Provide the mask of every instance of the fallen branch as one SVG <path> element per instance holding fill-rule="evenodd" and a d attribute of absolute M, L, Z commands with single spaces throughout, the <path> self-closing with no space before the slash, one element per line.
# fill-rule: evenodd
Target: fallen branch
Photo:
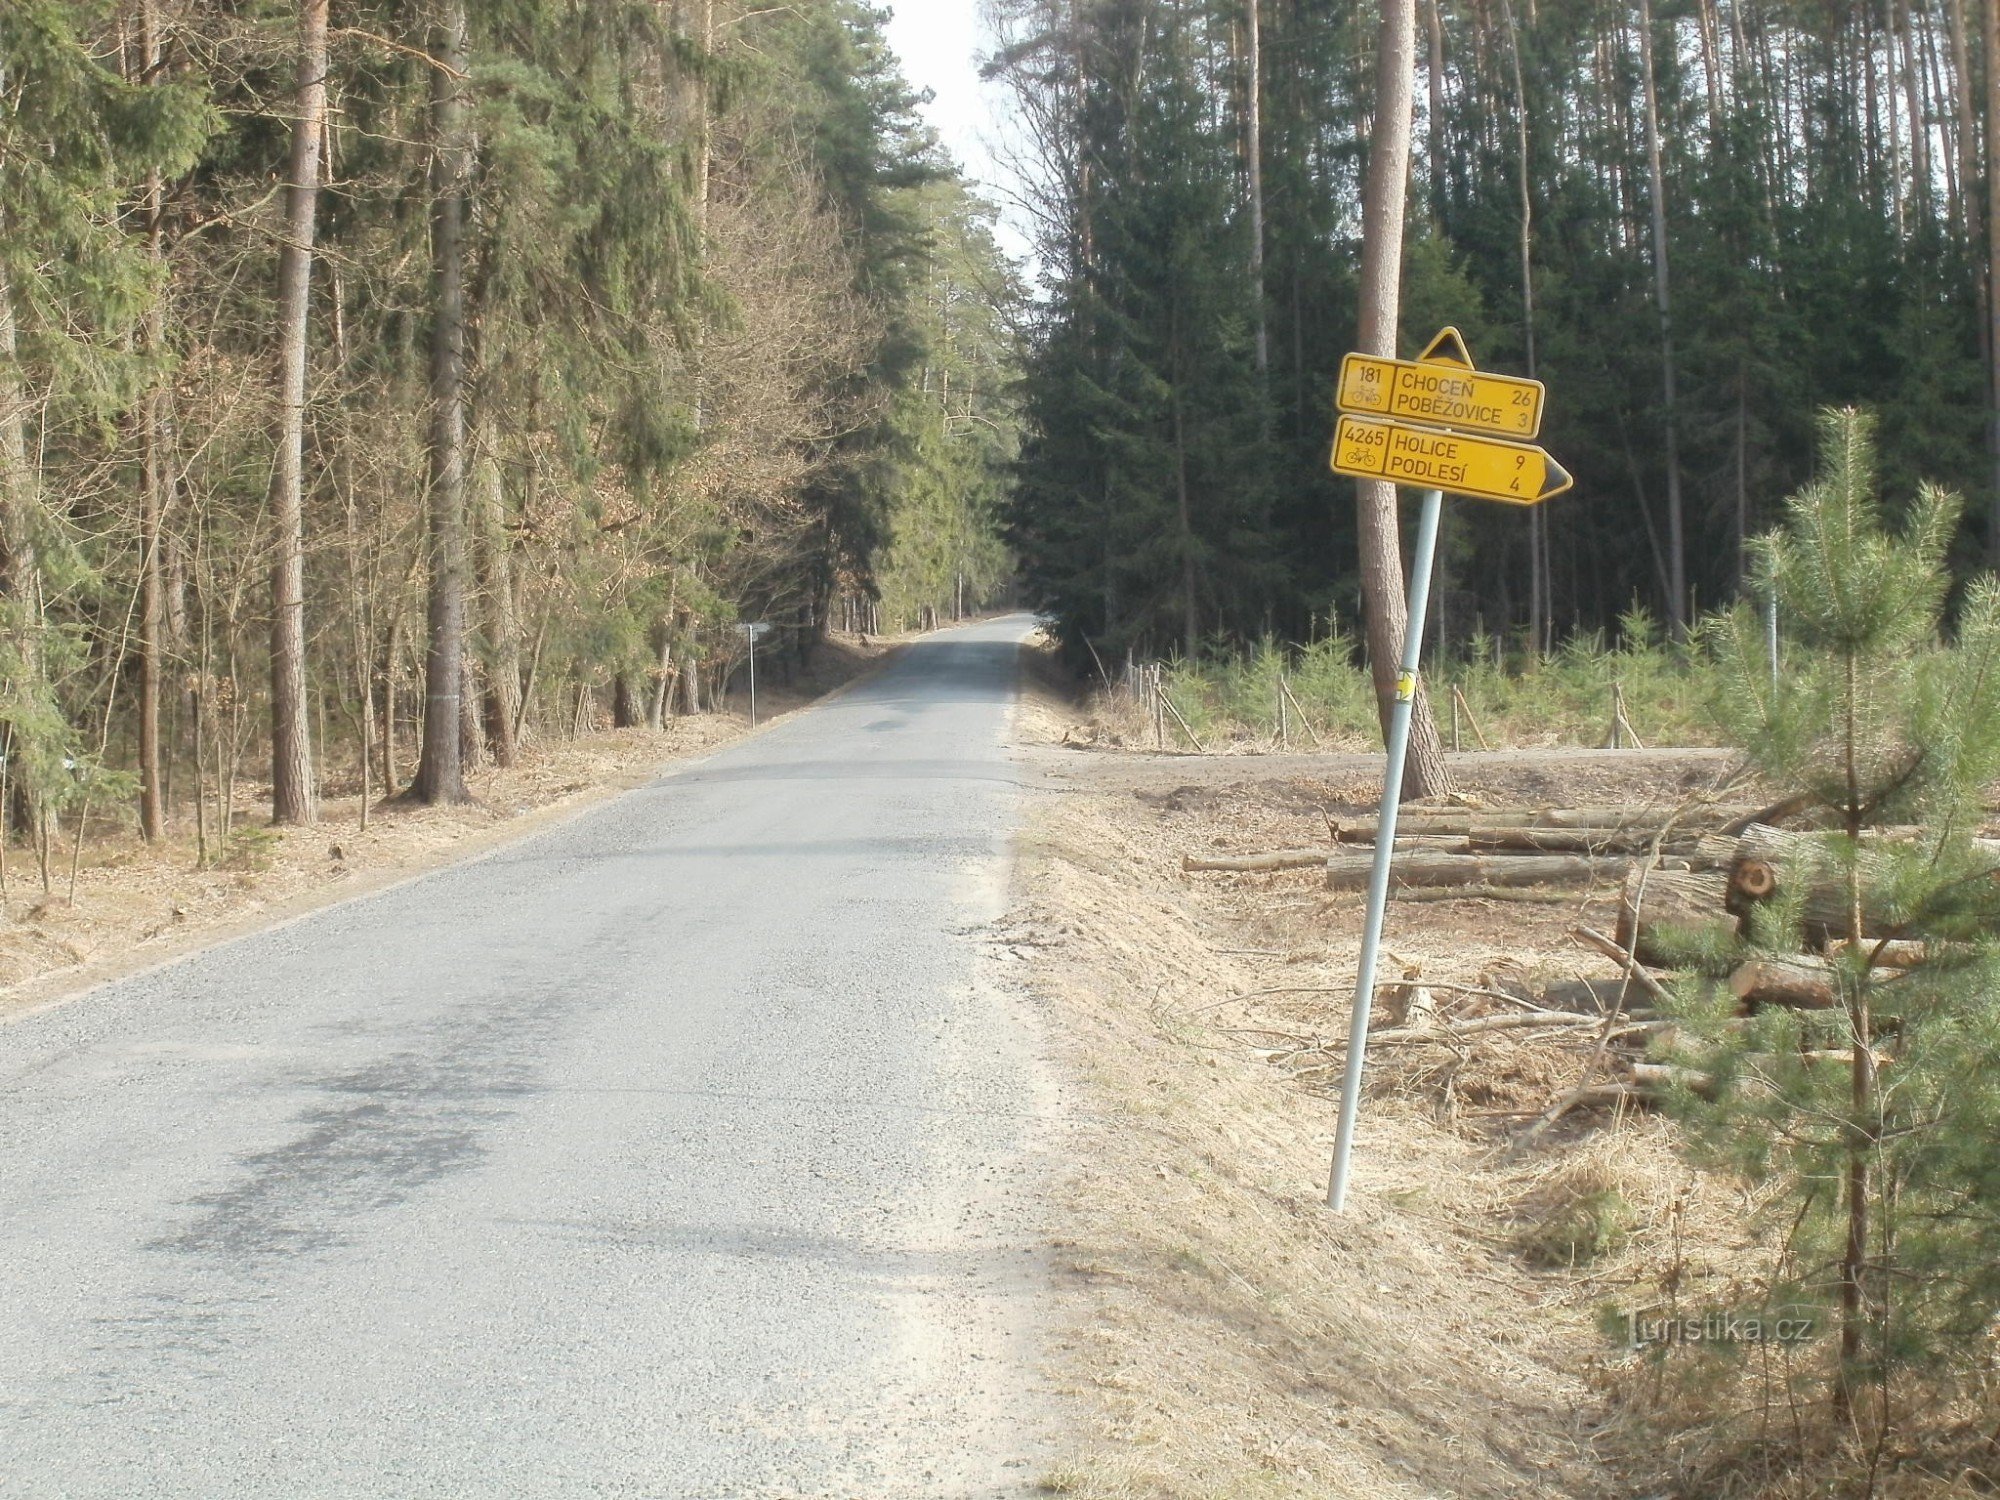
<path fill-rule="evenodd" d="M 1637 957 L 1621 943 L 1587 926 L 1578 926 L 1572 934 L 1591 948 L 1619 963 L 1624 969 L 1626 977 L 1635 981 L 1659 1003 L 1666 1004 L 1670 998 L 1667 991 L 1657 978 L 1638 962 Z"/>
<path fill-rule="evenodd" d="M 1281 676 L 1279 681 L 1280 691 L 1283 697 L 1289 701 L 1292 709 L 1311 738 L 1316 749 L 1324 749 L 1322 740 L 1290 688 L 1287 680 Z"/>
<path fill-rule="evenodd" d="M 1445 1021 L 1435 1026 L 1395 1028 L 1370 1033 L 1369 1045 L 1391 1045 L 1430 1042 L 1446 1045 L 1470 1037 L 1494 1032 L 1530 1029 L 1568 1030 L 1597 1028 L 1603 1018 L 1566 1012 L 1534 1011 L 1479 1017 L 1461 1021 Z"/>
<path fill-rule="evenodd" d="M 1154 689 L 1158 702 L 1165 707 L 1194 746 L 1198 753 L 1206 754 L 1205 746 L 1167 694 L 1164 689 L 1156 684 Z"/>
<path fill-rule="evenodd" d="M 1297 849 L 1245 855 L 1221 855 L 1203 856 L 1183 854 L 1182 872 L 1212 871 L 1231 872 L 1269 872 L 1321 867 L 1333 856 L 1333 852 L 1325 849 Z"/>
<path fill-rule="evenodd" d="M 1556 891 L 1528 888 L 1512 888 L 1481 885 L 1461 887 L 1412 887 L 1396 890 L 1392 895 L 1397 902 L 1493 901 L 1538 904 L 1571 904 L 1581 899 L 1575 891 Z"/>
<path fill-rule="evenodd" d="M 1463 712 L 1465 717 L 1480 745 L 1482 751 L 1490 751 L 1491 747 L 1476 717 L 1471 710 L 1460 686 L 1454 682 L 1451 691 L 1454 702 Z"/>

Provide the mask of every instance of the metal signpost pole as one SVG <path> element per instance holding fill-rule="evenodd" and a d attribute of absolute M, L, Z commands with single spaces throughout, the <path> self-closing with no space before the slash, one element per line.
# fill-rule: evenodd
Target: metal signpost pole
<path fill-rule="evenodd" d="M 1347 1046 L 1346 1064 L 1327 1202 L 1336 1213 L 1343 1208 L 1361 1086 L 1379 950 L 1386 915 L 1397 818 L 1410 733 L 1442 504 L 1442 491 L 1434 489 L 1424 493 L 1410 589 L 1406 633 L 1393 712 L 1364 929 Z"/>
<path fill-rule="evenodd" d="M 748 649 L 749 705 L 749 724 L 753 729 L 757 723 L 756 704 L 756 677 L 755 650 L 757 635 L 755 625 L 744 625 Z"/>

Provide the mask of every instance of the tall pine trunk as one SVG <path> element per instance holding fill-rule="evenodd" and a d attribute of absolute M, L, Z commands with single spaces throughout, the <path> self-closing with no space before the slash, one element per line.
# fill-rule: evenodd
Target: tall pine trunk
<path fill-rule="evenodd" d="M 460 729 L 466 581 L 466 483 L 464 219 L 471 165 L 466 103 L 467 29 L 465 0 L 446 0 L 432 48 L 443 66 L 433 69 L 432 258 L 431 430 L 429 444 L 428 540 L 430 569 L 422 746 L 412 796 L 427 805 L 470 801 L 465 783 Z"/>
<path fill-rule="evenodd" d="M 1507 35 L 1516 119 L 1517 179 L 1519 208 L 1518 237 L 1526 373 L 1531 379 L 1538 376 L 1536 309 L 1533 269 L 1533 236 L 1534 230 L 1528 105 L 1521 57 L 1519 32 L 1509 0 L 1502 0 L 1501 12 Z M 1550 596 L 1546 507 L 1536 506 L 1529 510 L 1530 570 L 1530 651 L 1536 658 L 1546 653 L 1550 644 L 1552 603 Z"/>
<path fill-rule="evenodd" d="M 1247 0 L 1247 70 L 1248 74 L 1246 150 L 1251 223 L 1250 281 L 1255 323 L 1255 365 L 1260 378 L 1269 372 L 1269 337 L 1265 290 L 1265 214 L 1262 160 L 1262 51 L 1260 10 L 1261 0 Z"/>
<path fill-rule="evenodd" d="M 1391 358 L 1397 354 L 1401 264 L 1412 127 L 1415 56 L 1415 0 L 1382 0 L 1374 124 L 1365 182 L 1358 346 L 1361 352 Z M 1379 481 L 1357 481 L 1358 524 L 1365 634 L 1381 724 L 1386 735 L 1394 711 L 1397 672 L 1408 624 L 1395 486 Z M 1443 795 L 1452 787 L 1426 691 L 1420 682 L 1413 712 L 1408 761 L 1401 794 L 1405 800 Z"/>
<path fill-rule="evenodd" d="M 287 189 L 286 238 L 279 255 L 277 313 L 280 330 L 280 428 L 270 496 L 276 551 L 271 574 L 271 714 L 273 821 L 280 824 L 308 824 L 316 818 L 306 695 L 303 558 L 303 456 L 312 261 L 316 225 L 320 156 L 326 106 L 328 0 L 302 0 L 299 13 L 298 74 Z"/>
<path fill-rule="evenodd" d="M 1668 619 L 1673 639 L 1685 638 L 1688 615 L 1684 505 L 1678 456 L 1677 380 L 1673 330 L 1661 144 L 1654 62 L 1653 19 L 1650 0 L 1640 0 L 1640 46 L 1656 306 L 1660 332 L 1663 380 L 1664 455 L 1666 468 L 1669 584 Z"/>
<path fill-rule="evenodd" d="M 138 749 L 140 780 L 140 829 L 147 843 L 157 843 L 165 836 L 166 825 L 160 718 L 163 669 L 164 599 L 161 552 L 164 516 L 173 486 L 170 393 L 164 374 L 157 371 L 139 411 L 143 432 L 140 561 Z M 148 254 L 157 274 L 164 264 L 164 187 L 157 167 L 148 173 L 145 202 Z M 147 83 L 156 82 L 163 55 L 156 5 L 146 0 L 140 11 L 141 55 Z M 166 313 L 163 287 L 149 308 L 145 324 L 145 343 L 148 356 L 157 362 L 165 358 Z"/>
<path fill-rule="evenodd" d="M 1900 48 L 1902 81 L 1906 100 L 1913 190 L 1913 204 L 1920 227 L 1932 212 L 1932 173 L 1927 115 L 1918 67 L 1913 23 L 1907 0 L 1892 0 L 1891 20 L 1894 33 L 1889 40 L 1893 57 L 1895 48 Z"/>
<path fill-rule="evenodd" d="M 1988 439 L 1993 465 L 1993 486 L 1988 497 L 1987 547 L 1989 564 L 2000 568 L 2000 190 L 2000 113 L 2000 0 L 1984 0 L 1983 17 L 1986 93 L 1987 269 L 1985 303 L 1989 375 Z"/>

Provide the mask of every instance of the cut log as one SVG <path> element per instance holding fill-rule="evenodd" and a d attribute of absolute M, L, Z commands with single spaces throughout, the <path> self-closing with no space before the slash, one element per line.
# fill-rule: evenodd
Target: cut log
<path fill-rule="evenodd" d="M 1302 848 L 1230 855 L 1206 855 L 1183 853 L 1182 872 L 1215 872 L 1258 873 L 1322 867 L 1332 860 L 1352 857 L 1352 851 L 1345 848 Z M 1463 854 L 1471 852 L 1468 839 L 1458 836 L 1422 836 L 1407 839 L 1397 838 L 1397 849 L 1434 853 Z"/>
<path fill-rule="evenodd" d="M 1398 818 L 1399 831 L 1414 833 L 1454 833 L 1466 836 L 1475 830 L 1491 831 L 1509 828 L 1555 830 L 1616 830 L 1623 834 L 1654 833 L 1671 822 L 1676 831 L 1684 831 L 1690 841 L 1705 831 L 1714 831 L 1748 810 L 1732 807 L 1671 808 L 1654 805 L 1628 805 L 1569 808 L 1520 809 L 1402 808 Z M 1329 828 L 1337 843 L 1374 842 L 1379 822 L 1373 814 L 1341 819 L 1328 815 Z"/>
<path fill-rule="evenodd" d="M 1771 1004 L 1801 1009 L 1832 1009 L 1840 1003 L 1838 977 L 1832 966 L 1822 961 L 1803 958 L 1793 961 L 1764 958 L 1743 963 L 1731 974 L 1730 985 L 1732 992 L 1748 1009 Z"/>
<path fill-rule="evenodd" d="M 1901 939 L 1883 939 L 1864 943 L 1863 947 L 1877 967 L 1904 970 L 1921 967 L 1933 957 L 1931 946 L 1922 941 Z M 1844 939 L 1829 945 L 1829 957 L 1839 958 L 1849 946 L 1848 940 Z"/>
<path fill-rule="evenodd" d="M 1696 840 L 1692 837 L 1663 838 L 1659 830 L 1646 828 L 1595 827 L 1572 829 L 1551 829 L 1473 826 L 1466 837 L 1470 852 L 1497 851 L 1559 852 L 1638 855 L 1652 852 L 1656 843 L 1662 843 L 1664 847 L 1689 854 L 1695 852 Z"/>
<path fill-rule="evenodd" d="M 1716 1080 L 1710 1074 L 1680 1065 L 1655 1063 L 1636 1062 L 1629 1065 L 1629 1072 L 1633 1082 L 1644 1089 L 1663 1092 L 1677 1084 L 1704 1098 L 1714 1098 L 1717 1090 Z"/>
<path fill-rule="evenodd" d="M 1738 920 L 1726 910 L 1728 879 L 1720 874 L 1677 871 L 1637 865 L 1630 867 L 1620 901 L 1615 943 L 1643 963 L 1657 967 L 1676 967 L 1690 948 L 1721 947 L 1737 938 Z"/>
<path fill-rule="evenodd" d="M 1785 891 L 1788 882 L 1809 881 L 1800 904 L 1805 931 L 1817 942 L 1849 937 L 1852 923 L 1845 877 L 1833 842 L 1839 835 L 1790 831 L 1756 823 L 1745 829 L 1737 840 L 1729 868 L 1729 908 L 1740 915 Z M 1885 938 L 1895 930 L 1889 918 L 1868 902 L 1868 889 L 1879 876 L 1884 858 L 1882 847 L 1918 838 L 1917 829 L 1891 828 L 1866 833 L 1859 858 L 1863 888 L 1862 937 Z M 1973 847 L 1993 862 L 1995 875 L 2000 877 L 2000 841 L 1976 839 Z"/>
<path fill-rule="evenodd" d="M 1756 958 L 1741 965 L 1731 974 L 1730 991 L 1750 1009 L 1773 1005 L 1797 1009 L 1832 1009 L 1842 1004 L 1838 968 L 1829 961 L 1809 954 L 1790 958 Z M 1898 970 L 1878 967 L 1870 974 L 1875 983 L 1886 983 L 1896 977 Z"/>
<path fill-rule="evenodd" d="M 1781 829 L 1754 823 L 1738 837 L 1729 867 L 1731 909 L 1741 914 L 1750 906 L 1771 898 L 1778 890 L 1781 870 L 1791 872 L 1795 878 L 1802 872 L 1818 886 L 1837 883 L 1824 878 L 1833 857 L 1823 835 Z M 1838 912 L 1844 915 L 1846 904 L 1844 890 L 1839 897 Z"/>
<path fill-rule="evenodd" d="M 1546 855 L 1486 856 L 1425 853 L 1397 854 L 1391 864 L 1391 886 L 1434 887 L 1473 885 L 1504 887 L 1556 884 L 1576 885 L 1617 878 L 1626 867 L 1627 860 Z M 1331 890 L 1359 890 L 1367 887 L 1373 864 L 1373 854 L 1338 855 L 1327 862 L 1326 887 Z"/>

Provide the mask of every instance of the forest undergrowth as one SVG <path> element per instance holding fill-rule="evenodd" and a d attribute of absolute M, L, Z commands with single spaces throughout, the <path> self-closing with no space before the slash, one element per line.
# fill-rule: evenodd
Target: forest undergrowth
<path fill-rule="evenodd" d="M 1540 658 L 1484 634 L 1426 664 L 1424 672 L 1444 743 L 1454 749 L 1707 747 L 1719 744 L 1710 708 L 1721 685 L 1713 660 L 1700 648 L 1667 645 L 1652 617 L 1637 609 L 1624 617 L 1615 642 L 1602 631 L 1583 631 Z M 1164 705 L 1154 701 L 1148 665 L 1106 666 L 1089 733 L 1125 747 L 1244 752 L 1282 748 L 1363 751 L 1381 740 L 1373 690 L 1355 638 L 1338 631 L 1302 645 L 1267 636 L 1252 648 L 1156 664 Z"/>

